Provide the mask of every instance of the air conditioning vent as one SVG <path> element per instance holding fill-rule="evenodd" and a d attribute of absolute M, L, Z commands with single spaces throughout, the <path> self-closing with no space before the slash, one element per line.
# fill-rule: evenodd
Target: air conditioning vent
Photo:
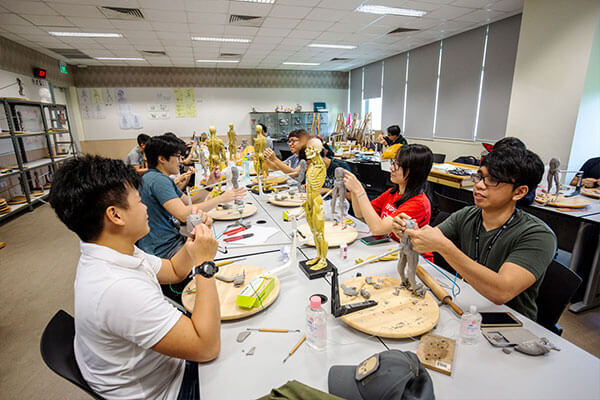
<path fill-rule="evenodd" d="M 348 61 L 353 59 L 347 58 L 342 58 L 337 57 L 333 58 L 329 61 Z"/>
<path fill-rule="evenodd" d="M 136 8 L 109 7 L 103 6 L 97 7 L 108 19 L 127 20 L 132 20 L 145 19 L 140 9 Z"/>
<path fill-rule="evenodd" d="M 220 53 L 220 56 L 223 57 L 239 57 L 242 55 L 238 53 Z"/>
<path fill-rule="evenodd" d="M 388 32 L 388 34 L 398 34 L 408 32 L 417 31 L 420 29 L 404 28 L 398 28 L 392 31 Z"/>
<path fill-rule="evenodd" d="M 92 57 L 91 57 L 77 49 L 69 49 L 53 48 L 49 48 L 47 49 L 62 56 L 68 59 L 92 59 Z"/>
<path fill-rule="evenodd" d="M 250 27 L 261 27 L 264 21 L 264 17 L 259 16 L 241 15 L 231 14 L 229 20 L 230 25 Z"/>
<path fill-rule="evenodd" d="M 168 54 L 164 51 L 145 50 L 141 50 L 141 53 L 151 56 L 165 56 Z"/>

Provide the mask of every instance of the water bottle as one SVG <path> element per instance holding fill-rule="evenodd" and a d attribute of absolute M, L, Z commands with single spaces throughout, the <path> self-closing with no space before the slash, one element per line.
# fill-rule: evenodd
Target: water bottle
<path fill-rule="evenodd" d="M 244 176 L 246 179 L 249 178 L 250 174 L 249 167 L 248 155 L 247 154 L 243 156 L 243 161 L 242 165 Z"/>
<path fill-rule="evenodd" d="M 307 344 L 312 348 L 319 351 L 325 350 L 327 338 L 327 323 L 326 319 L 327 315 L 321 306 L 321 298 L 318 296 L 312 296 L 310 299 L 310 304 L 306 309 L 307 330 L 306 339 Z"/>
<path fill-rule="evenodd" d="M 478 313 L 475 305 L 471 305 L 468 312 L 463 314 L 461 318 L 460 333 L 462 343 L 471 345 L 477 343 L 479 338 L 482 316 Z"/>

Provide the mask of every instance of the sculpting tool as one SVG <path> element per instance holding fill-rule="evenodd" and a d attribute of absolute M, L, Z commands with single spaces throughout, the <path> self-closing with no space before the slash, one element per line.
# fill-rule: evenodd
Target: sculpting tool
<path fill-rule="evenodd" d="M 246 234 L 237 236 L 229 237 L 224 239 L 225 242 L 232 242 L 240 240 L 254 236 L 254 234 L 253 233 L 250 233 Z"/>
<path fill-rule="evenodd" d="M 247 328 L 248 331 L 270 332 L 284 333 L 293 332 L 302 332 L 298 329 L 293 330 L 287 329 L 267 328 Z"/>
<path fill-rule="evenodd" d="M 246 259 L 246 257 L 242 257 L 242 258 L 235 259 L 223 261 L 216 262 L 215 265 L 219 267 L 222 266 L 232 264 L 232 263 L 241 261 Z"/>
<path fill-rule="evenodd" d="M 306 335 L 303 335 L 303 336 L 299 341 L 290 351 L 283 361 L 284 364 L 290 356 L 295 352 L 306 339 Z"/>

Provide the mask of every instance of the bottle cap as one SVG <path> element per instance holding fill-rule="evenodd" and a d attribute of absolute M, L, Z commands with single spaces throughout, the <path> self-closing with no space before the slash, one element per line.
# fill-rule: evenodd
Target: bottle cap
<path fill-rule="evenodd" d="M 318 310 L 321 306 L 321 298 L 318 296 L 312 296 L 310 299 L 310 306 L 312 310 Z"/>
<path fill-rule="evenodd" d="M 475 314 L 477 311 L 477 307 L 475 305 L 471 305 L 469 309 L 469 311 L 471 314 Z"/>

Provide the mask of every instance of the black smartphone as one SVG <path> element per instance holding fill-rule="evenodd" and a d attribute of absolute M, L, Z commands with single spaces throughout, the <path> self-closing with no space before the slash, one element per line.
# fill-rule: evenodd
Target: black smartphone
<path fill-rule="evenodd" d="M 522 327 L 522 322 L 509 312 L 481 312 L 482 320 L 481 327 Z"/>
<path fill-rule="evenodd" d="M 370 236 L 359 239 L 365 244 L 370 245 L 387 242 L 391 240 L 388 235 L 373 235 L 375 236 Z"/>

